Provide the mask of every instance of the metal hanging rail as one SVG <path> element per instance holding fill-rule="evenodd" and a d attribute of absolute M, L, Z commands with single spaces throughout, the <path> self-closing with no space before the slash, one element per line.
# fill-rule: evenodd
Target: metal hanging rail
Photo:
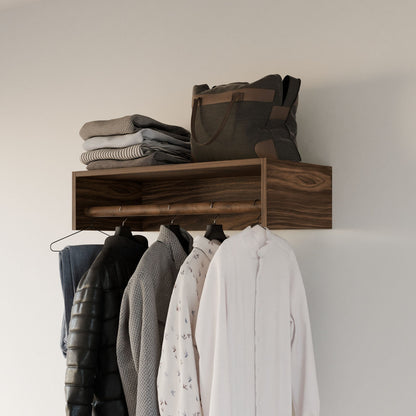
<path fill-rule="evenodd" d="M 221 201 L 211 202 L 187 203 L 158 204 L 138 205 L 97 206 L 90 207 L 85 209 L 85 215 L 92 217 L 118 217 L 163 216 L 190 215 L 207 215 L 216 214 L 220 215 L 248 213 L 261 213 L 261 203 L 259 199 L 254 201 L 241 201 L 225 202 Z"/>

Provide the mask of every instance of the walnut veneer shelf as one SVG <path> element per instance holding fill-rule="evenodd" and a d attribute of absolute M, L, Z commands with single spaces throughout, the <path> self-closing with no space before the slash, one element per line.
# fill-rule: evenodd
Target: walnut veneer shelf
<path fill-rule="evenodd" d="M 285 161 L 274 161 L 262 158 L 251 159 L 128 168 L 73 172 L 73 229 L 80 229 L 91 225 L 102 230 L 110 230 L 121 223 L 121 217 L 129 216 L 128 225 L 132 230 L 151 231 L 158 230 L 161 224 L 170 223 L 169 213 L 175 214 L 175 222 L 189 230 L 203 230 L 219 212 L 217 222 L 223 224 L 224 229 L 238 230 L 258 221 L 260 215 L 261 224 L 272 229 L 309 229 L 332 228 L 332 167 Z M 142 216 L 131 216 L 125 212 L 135 212 L 134 208 L 142 212 Z M 109 215 L 104 217 L 94 215 Z M 235 209 L 236 213 L 229 214 Z"/>

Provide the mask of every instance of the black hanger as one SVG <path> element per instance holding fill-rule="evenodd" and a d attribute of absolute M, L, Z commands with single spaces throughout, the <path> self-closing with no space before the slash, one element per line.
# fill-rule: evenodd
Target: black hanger
<path fill-rule="evenodd" d="M 223 227 L 221 224 L 216 224 L 216 218 L 215 218 L 212 224 L 207 225 L 206 232 L 204 236 L 206 238 L 210 240 L 217 240 L 222 243 L 227 237 L 226 236 L 224 232 Z"/>
<path fill-rule="evenodd" d="M 127 218 L 125 218 L 122 223 L 121 226 L 117 226 L 115 229 L 115 236 L 120 236 L 128 238 L 133 240 L 136 241 L 129 227 L 125 225 Z"/>
<path fill-rule="evenodd" d="M 53 247 L 54 244 L 63 240 L 79 233 L 83 231 L 89 230 L 93 231 L 97 231 L 107 236 L 109 236 L 110 235 L 100 230 L 94 229 L 89 226 L 84 228 L 67 235 L 54 241 L 50 243 L 49 247 L 51 252 L 59 252 L 62 250 L 55 250 Z"/>
<path fill-rule="evenodd" d="M 188 255 L 189 252 L 189 241 L 183 236 L 181 232 L 180 227 L 178 224 L 174 224 L 174 221 L 175 217 L 173 217 L 170 223 L 171 224 L 166 225 L 167 228 L 174 233 L 184 250 Z"/>
<path fill-rule="evenodd" d="M 251 224 L 251 227 L 253 227 L 257 225 L 260 225 L 264 230 L 265 228 L 261 223 L 261 221 L 262 213 L 260 212 L 257 218 L 254 223 Z M 257 198 L 254 202 L 254 206 L 258 200 Z"/>

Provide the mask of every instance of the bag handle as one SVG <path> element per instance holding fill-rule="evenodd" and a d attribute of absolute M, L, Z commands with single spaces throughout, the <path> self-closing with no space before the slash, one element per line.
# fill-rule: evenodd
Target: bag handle
<path fill-rule="evenodd" d="M 234 103 L 239 101 L 243 101 L 244 97 L 244 92 L 236 92 L 232 94 L 231 101 L 228 106 L 227 110 L 223 119 L 217 130 L 206 142 L 202 142 L 197 138 L 195 126 L 196 116 L 198 108 L 201 106 L 202 97 L 194 98 L 192 111 L 191 124 L 191 130 L 192 136 L 195 142 L 203 146 L 207 145 L 213 142 L 220 134 L 224 128 L 228 120 L 232 110 Z"/>

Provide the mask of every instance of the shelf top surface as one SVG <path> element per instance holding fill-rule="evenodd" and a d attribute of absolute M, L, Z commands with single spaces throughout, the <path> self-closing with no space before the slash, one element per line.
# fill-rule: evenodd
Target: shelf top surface
<path fill-rule="evenodd" d="M 188 177 L 237 176 L 260 175 L 262 165 L 266 163 L 266 158 L 247 159 L 218 161 L 177 164 L 124 168 L 77 171 L 73 172 L 74 178 L 89 178 L 128 179 L 141 179 L 154 180 L 172 177 Z M 275 161 L 267 160 L 268 163 L 297 167 L 311 165 L 300 162 L 280 161 Z"/>
<path fill-rule="evenodd" d="M 74 172 L 75 177 L 92 177 L 120 179 L 127 179 L 131 177 L 133 179 L 145 178 L 150 179 L 165 178 L 173 176 L 187 176 L 191 175 L 206 176 L 229 174 L 241 174 L 245 175 L 250 174 L 259 174 L 261 167 L 261 159 L 254 159 L 235 160 L 223 161 L 191 163 L 160 165 L 139 167 L 127 168 L 107 169 L 87 171 L 82 171 Z"/>

